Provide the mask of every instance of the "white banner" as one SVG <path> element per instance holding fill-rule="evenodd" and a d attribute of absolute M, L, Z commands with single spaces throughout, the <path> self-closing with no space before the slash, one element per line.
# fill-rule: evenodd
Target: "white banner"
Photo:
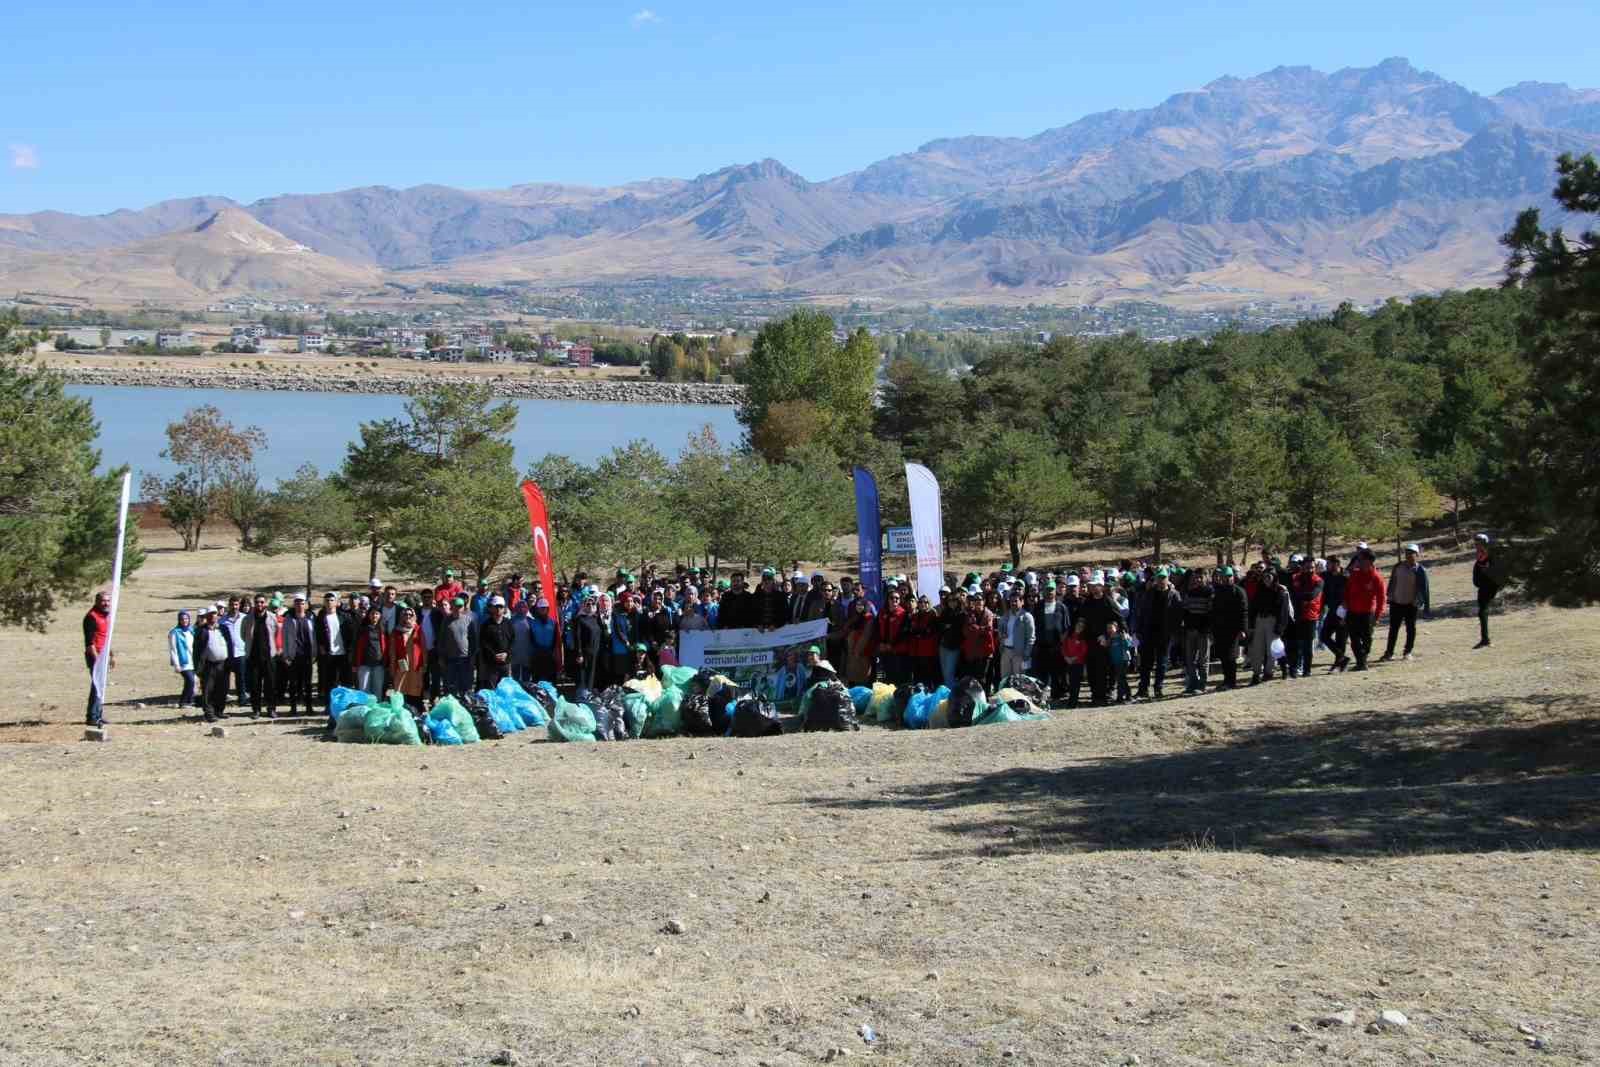
<path fill-rule="evenodd" d="M 117 537 L 114 558 L 106 641 L 95 662 L 92 672 L 92 682 L 103 704 L 106 698 L 109 663 L 120 596 L 121 574 L 123 561 L 126 525 L 130 501 L 131 470 L 124 475 L 121 493 Z"/>
<path fill-rule="evenodd" d="M 917 592 L 926 595 L 935 608 L 940 604 L 940 590 L 944 583 L 944 564 L 942 530 L 942 513 L 939 486 L 935 476 L 923 465 L 907 463 L 906 472 L 910 512 L 915 539 L 917 562 Z"/>
<path fill-rule="evenodd" d="M 685 666 L 722 670 L 726 668 L 762 668 L 775 666 L 784 652 L 793 647 L 818 643 L 825 639 L 828 626 L 826 618 L 812 621 L 791 624 L 771 630 L 749 628 L 681 631 L 679 637 L 679 663 Z"/>

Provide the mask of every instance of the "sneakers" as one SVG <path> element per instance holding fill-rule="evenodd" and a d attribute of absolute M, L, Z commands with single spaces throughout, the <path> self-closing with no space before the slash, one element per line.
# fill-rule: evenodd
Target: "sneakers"
<path fill-rule="evenodd" d="M 1393 652 L 1386 652 L 1376 661 L 1379 663 L 1384 663 L 1392 661 L 1394 658 Z"/>
<path fill-rule="evenodd" d="M 1486 638 L 1481 640 L 1473 646 L 1473 650 L 1479 650 L 1491 646 L 1491 641 Z"/>
<path fill-rule="evenodd" d="M 1413 654 L 1408 652 L 1402 655 L 1402 662 L 1408 663 L 1413 661 Z"/>

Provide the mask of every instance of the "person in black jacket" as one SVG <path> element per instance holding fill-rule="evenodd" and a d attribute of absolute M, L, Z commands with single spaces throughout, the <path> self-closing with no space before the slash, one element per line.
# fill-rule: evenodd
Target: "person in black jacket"
<path fill-rule="evenodd" d="M 1336 556 L 1326 560 L 1322 574 L 1323 586 L 1321 633 L 1321 642 L 1335 657 L 1335 663 L 1330 669 L 1330 673 L 1344 661 L 1347 635 L 1344 619 L 1338 610 L 1343 606 L 1344 594 L 1347 577 L 1341 560 Z"/>
<path fill-rule="evenodd" d="M 1250 611 L 1250 627 L 1251 641 L 1248 656 L 1252 669 L 1252 686 L 1264 679 L 1271 680 L 1276 665 L 1282 664 L 1282 677 L 1288 678 L 1287 658 L 1275 657 L 1271 646 L 1275 640 L 1285 639 L 1294 618 L 1292 599 L 1286 587 L 1279 582 L 1276 570 L 1270 567 L 1262 573 L 1262 584 Z"/>
<path fill-rule="evenodd" d="M 351 664 L 354 636 L 354 624 L 351 618 L 339 610 L 337 594 L 329 593 L 324 596 L 324 608 L 312 619 L 316 645 L 318 685 L 322 705 L 326 706 L 334 687 L 349 685 L 352 672 Z"/>
<path fill-rule="evenodd" d="M 1227 689 L 1237 688 L 1237 667 L 1239 654 L 1250 624 L 1250 602 L 1244 589 L 1237 584 L 1234 568 L 1226 565 L 1218 571 L 1217 583 L 1213 589 L 1211 623 L 1212 640 L 1219 653 L 1223 676 L 1223 687 Z"/>
<path fill-rule="evenodd" d="M 606 632 L 597 614 L 598 598 L 594 596 L 585 596 L 571 622 L 573 653 L 572 667 L 576 685 L 576 695 L 580 701 L 586 699 L 595 684 L 597 666 L 608 647 L 610 636 Z"/>
<path fill-rule="evenodd" d="M 732 574 L 730 588 L 722 594 L 718 616 L 718 629 L 746 628 L 753 625 L 752 618 L 751 592 L 746 585 L 746 576 L 742 571 Z"/>
<path fill-rule="evenodd" d="M 506 613 L 506 601 L 501 595 L 491 597 L 488 618 L 478 630 L 478 688 L 493 689 L 510 673 L 512 648 L 515 638 L 515 631 Z"/>
<path fill-rule="evenodd" d="M 1154 579 L 1141 595 L 1143 599 L 1133 613 L 1138 621 L 1140 648 L 1140 679 L 1136 697 L 1143 700 L 1150 696 L 1154 674 L 1154 695 L 1158 700 L 1163 696 L 1164 680 L 1168 665 L 1168 651 L 1172 637 L 1183 624 L 1183 597 L 1170 585 L 1168 570 L 1162 566 L 1155 571 Z"/>
<path fill-rule="evenodd" d="M 770 567 L 763 571 L 762 581 L 753 597 L 753 619 L 747 624 L 762 629 L 772 629 L 785 625 L 788 621 L 788 597 L 783 592 L 776 579 L 776 572 Z"/>
<path fill-rule="evenodd" d="M 1111 676 L 1109 641 L 1106 635 L 1108 622 L 1116 621 L 1121 624 L 1122 616 L 1105 594 L 1104 573 L 1096 571 L 1090 578 L 1088 596 L 1083 600 L 1074 617 L 1074 622 L 1081 620 L 1085 623 L 1085 638 L 1088 643 L 1087 669 L 1093 706 L 1105 706 L 1108 699 Z"/>
<path fill-rule="evenodd" d="M 1207 580 L 1203 568 L 1195 568 L 1187 573 L 1188 585 L 1183 597 L 1182 614 L 1185 686 L 1185 695 L 1203 693 L 1207 685 L 1216 603 L 1215 589 Z"/>
<path fill-rule="evenodd" d="M 1490 553 L 1490 537 L 1481 532 L 1475 536 L 1476 555 L 1472 575 L 1473 584 L 1477 591 L 1478 609 L 1478 618 L 1480 626 L 1480 641 L 1474 646 L 1475 650 L 1491 646 L 1488 621 L 1489 608 L 1505 581 L 1499 563 Z"/>

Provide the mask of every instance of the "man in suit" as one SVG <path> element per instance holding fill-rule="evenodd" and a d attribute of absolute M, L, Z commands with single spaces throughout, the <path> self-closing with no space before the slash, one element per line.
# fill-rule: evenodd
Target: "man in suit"
<path fill-rule="evenodd" d="M 290 611 L 281 623 L 284 672 L 284 686 L 289 715 L 294 715 L 298 704 L 303 703 L 308 714 L 312 711 L 313 696 L 311 689 L 312 663 L 317 657 L 317 648 L 311 617 L 307 611 L 306 593 L 302 592 L 294 595 Z"/>
<path fill-rule="evenodd" d="M 348 684 L 354 625 L 348 616 L 339 610 L 337 595 L 330 592 L 325 595 L 323 610 L 313 618 L 314 637 L 317 653 L 319 694 L 322 704 L 326 706 L 334 687 Z"/>

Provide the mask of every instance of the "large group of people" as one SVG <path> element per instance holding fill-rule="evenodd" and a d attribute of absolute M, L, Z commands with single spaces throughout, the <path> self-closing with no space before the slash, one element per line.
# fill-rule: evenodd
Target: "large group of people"
<path fill-rule="evenodd" d="M 1368 670 L 1379 622 L 1388 615 L 1387 644 L 1376 662 L 1413 656 L 1419 619 L 1430 615 L 1429 575 L 1415 543 L 1382 575 L 1374 552 L 1363 541 L 1349 558 L 1264 557 L 1247 567 L 1187 568 L 1133 561 L 1061 572 L 1016 571 L 1010 564 L 945 585 L 935 599 L 903 576 L 888 577 L 875 598 L 854 578 L 771 568 L 719 578 L 703 568 L 644 569 L 597 580 L 581 572 L 550 590 L 517 573 L 501 584 L 466 584 L 449 568 L 434 586 L 408 591 L 373 580 L 365 593 L 325 593 L 315 605 L 308 593 L 245 593 L 179 613 L 167 639 L 170 664 L 182 682 L 177 704 L 201 709 L 207 722 L 226 716 L 229 701 L 254 716 L 322 711 L 335 687 L 355 687 L 380 698 L 396 690 L 418 708 L 446 694 L 462 697 L 511 677 L 528 688 L 542 681 L 571 684 L 581 700 L 590 692 L 675 663 L 684 630 L 774 627 L 826 620 L 821 645 L 773 672 L 774 685 L 800 687 L 807 664 L 824 659 L 845 684 L 946 685 L 976 677 L 992 692 L 1007 675 L 1028 674 L 1039 680 L 1055 706 L 1103 705 L 1165 696 L 1169 674 L 1180 675 L 1184 694 L 1310 677 L 1323 650 L 1329 671 Z M 1488 613 L 1503 580 L 1487 536 L 1479 534 L 1472 580 L 1478 592 L 1482 648 L 1489 644 Z M 84 619 L 85 657 L 91 667 L 105 640 L 108 602 L 102 593 Z M 86 719 L 98 725 L 103 713 L 93 685 Z"/>

